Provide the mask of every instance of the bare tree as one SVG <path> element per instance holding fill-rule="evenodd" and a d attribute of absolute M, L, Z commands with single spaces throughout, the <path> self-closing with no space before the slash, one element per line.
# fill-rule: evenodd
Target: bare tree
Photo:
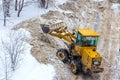
<path fill-rule="evenodd" d="M 10 8 L 11 0 L 2 0 L 3 9 L 7 17 L 10 17 Z"/>
<path fill-rule="evenodd" d="M 1 74 L 0 80 L 9 80 L 11 76 L 11 68 L 9 59 L 10 59 L 8 54 L 6 53 L 7 52 L 3 53 L 3 46 L 2 48 L 3 44 L 1 47 L 2 47 L 0 58 L 0 70 L 1 68 L 0 72 L 0 76 Z"/>
<path fill-rule="evenodd" d="M 6 18 L 9 17 L 10 17 L 10 5 L 12 0 L 2 0 L 3 11 L 4 19 L 4 26 L 6 26 Z"/>
<path fill-rule="evenodd" d="M 11 78 L 12 72 L 16 70 L 16 69 L 20 66 L 18 65 L 23 58 L 22 54 L 23 55 L 24 55 L 26 48 L 26 43 L 24 41 L 28 38 L 28 34 L 27 36 L 26 32 L 19 30 L 17 31 L 14 30 L 10 31 L 8 35 L 4 41 L 4 38 L 1 37 L 0 44 L 0 48 L 1 52 L 0 57 L 0 80 L 11 80 Z"/>
<path fill-rule="evenodd" d="M 4 52 L 4 57 L 0 57 L 0 59 L 2 64 L 1 67 L 2 65 L 2 70 L 0 71 L 3 71 L 3 76 L 1 76 L 0 80 L 9 80 L 11 75 L 10 73 L 11 69 L 9 63 L 8 55 L 5 53 Z"/>
<path fill-rule="evenodd" d="M 4 21 L 4 26 L 6 26 L 6 22 L 7 12 L 6 4 L 7 5 L 5 0 L 2 0 L 3 9 Z"/>
<path fill-rule="evenodd" d="M 14 71 L 16 68 L 18 64 L 21 59 L 21 56 L 19 55 L 23 54 L 23 53 L 25 50 L 25 43 L 22 41 L 25 40 L 25 36 L 20 34 L 23 34 L 21 32 L 17 33 L 15 32 L 11 32 L 9 35 L 9 41 L 11 42 L 5 42 L 2 40 L 3 49 L 5 50 L 5 53 L 9 55 L 9 59 L 11 66 L 12 71 Z"/>
<path fill-rule="evenodd" d="M 20 0 L 19 3 L 18 13 L 17 16 L 19 17 L 21 12 L 23 8 L 24 2 L 24 0 Z"/>

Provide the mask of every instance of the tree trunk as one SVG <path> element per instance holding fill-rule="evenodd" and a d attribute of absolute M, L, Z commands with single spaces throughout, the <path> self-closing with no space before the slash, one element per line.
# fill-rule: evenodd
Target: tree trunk
<path fill-rule="evenodd" d="M 10 3 L 8 1 L 7 6 L 7 14 L 6 12 L 7 17 L 10 17 Z"/>
<path fill-rule="evenodd" d="M 45 0 L 41 0 L 41 7 L 44 8 L 45 8 Z"/>
<path fill-rule="evenodd" d="M 8 71 L 7 62 L 6 53 L 5 55 L 5 80 L 8 80 Z"/>
<path fill-rule="evenodd" d="M 4 26 L 6 26 L 6 16 L 4 12 Z"/>
<path fill-rule="evenodd" d="M 17 16 L 19 17 L 21 12 L 23 8 L 24 2 L 24 0 L 20 1 L 22 0 L 20 0 L 19 5 L 18 15 Z"/>
<path fill-rule="evenodd" d="M 46 10 L 48 7 L 49 0 L 46 0 L 45 7 Z"/>
<path fill-rule="evenodd" d="M 6 7 L 6 0 L 2 0 L 3 10 L 4 22 L 4 26 L 6 26 L 6 16 L 7 12 Z"/>
<path fill-rule="evenodd" d="M 15 11 L 17 11 L 18 0 L 15 0 Z"/>
<path fill-rule="evenodd" d="M 7 0 L 5 1 L 6 11 L 7 11 L 6 14 L 7 17 L 10 17 L 10 5 L 12 0 Z"/>

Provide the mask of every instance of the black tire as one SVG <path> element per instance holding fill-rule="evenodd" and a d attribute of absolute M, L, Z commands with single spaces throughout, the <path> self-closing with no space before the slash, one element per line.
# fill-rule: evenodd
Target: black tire
<path fill-rule="evenodd" d="M 65 63 L 69 61 L 69 54 L 67 50 L 65 49 L 59 49 L 56 54 L 56 55 L 61 61 Z"/>
<path fill-rule="evenodd" d="M 74 73 L 76 75 L 79 73 L 80 69 L 80 64 L 76 61 L 78 60 L 72 60 L 70 65 L 72 73 Z"/>

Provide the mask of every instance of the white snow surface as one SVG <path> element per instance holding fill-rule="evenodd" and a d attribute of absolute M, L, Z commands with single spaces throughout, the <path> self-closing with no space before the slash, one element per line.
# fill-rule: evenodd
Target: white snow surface
<path fill-rule="evenodd" d="M 66 3 L 67 0 L 55 0 L 55 4 L 58 5 L 65 3 Z"/>
<path fill-rule="evenodd" d="M 32 5 L 28 5 L 27 7 L 24 7 L 20 15 L 20 17 L 17 17 L 17 12 L 13 11 L 11 15 L 11 17 L 7 17 L 7 20 L 6 25 L 7 23 L 6 27 L 12 27 L 21 22 L 25 20 L 29 19 L 33 17 L 38 16 L 47 12 L 53 8 L 45 9 L 37 8 L 39 7 L 34 4 L 30 4 Z M 4 13 L 0 12 L 0 24 L 2 27 L 3 23 L 3 14 Z"/>
<path fill-rule="evenodd" d="M 24 42 L 25 43 L 24 47 L 25 45 L 25 50 L 23 54 L 22 52 L 21 59 L 21 60 L 17 67 L 15 71 L 11 72 L 10 72 L 8 76 L 9 76 L 11 80 L 53 80 L 53 79 L 55 75 L 55 71 L 53 66 L 49 64 L 47 65 L 37 62 L 37 60 L 32 56 L 30 50 L 31 52 L 32 45 L 31 47 L 28 43 Z M 0 50 L 1 50 L 0 54 L 1 54 L 0 56 L 0 69 L 4 71 L 0 71 L 0 80 L 4 78 L 4 72 L 5 74 L 4 69 L 4 61 L 1 61 L 2 60 L 4 60 L 4 54 L 5 56 L 4 51 L 6 50 L 3 50 L 1 42 L 2 39 L 3 41 L 8 43 L 9 44 L 13 43 L 10 40 L 10 38 L 13 39 L 13 41 L 15 37 L 19 37 L 19 35 L 21 40 L 23 34 L 23 38 L 24 36 L 26 40 L 27 39 L 31 38 L 31 36 L 29 32 L 23 29 L 20 29 L 16 31 L 12 30 L 8 29 L 10 28 L 6 28 L 2 27 L 4 28 L 0 28 Z M 12 34 L 10 33 L 15 33 L 12 36 L 12 37 L 13 38 L 9 37 L 9 34 Z M 22 34 L 19 34 L 20 33 Z"/>
<path fill-rule="evenodd" d="M 53 66 L 49 64 L 47 65 L 38 63 L 36 60 L 30 53 L 31 46 L 28 45 L 28 51 L 26 53 L 23 61 L 20 65 L 19 69 L 16 70 L 13 74 L 12 80 L 53 80 L 55 73 L 54 67 Z"/>

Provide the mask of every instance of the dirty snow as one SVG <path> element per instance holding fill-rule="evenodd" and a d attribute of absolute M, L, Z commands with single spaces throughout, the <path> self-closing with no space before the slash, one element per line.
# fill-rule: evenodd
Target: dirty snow
<path fill-rule="evenodd" d="M 104 0 L 94 0 L 93 1 L 99 2 L 102 1 L 106 1 Z"/>

